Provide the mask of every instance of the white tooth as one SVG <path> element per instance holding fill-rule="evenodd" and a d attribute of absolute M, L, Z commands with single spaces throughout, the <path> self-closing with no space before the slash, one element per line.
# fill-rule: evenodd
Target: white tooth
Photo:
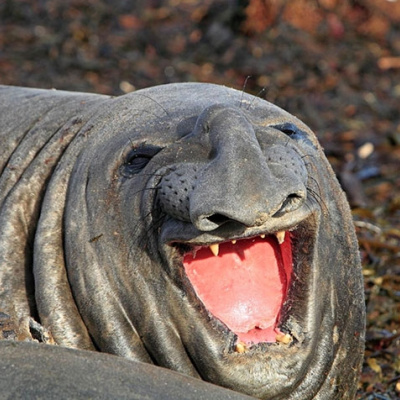
<path fill-rule="evenodd" d="M 209 247 L 214 256 L 218 256 L 219 252 L 219 245 L 220 244 L 216 243 L 209 246 Z"/>
<path fill-rule="evenodd" d="M 231 242 L 233 245 L 236 244 L 237 240 L 232 240 Z"/>
<path fill-rule="evenodd" d="M 235 351 L 239 353 L 245 353 L 247 351 L 247 347 L 245 343 L 241 342 L 238 342 L 235 347 Z"/>
<path fill-rule="evenodd" d="M 287 344 L 291 342 L 292 340 L 292 339 L 291 335 L 282 333 L 280 333 L 276 335 L 276 342 L 283 343 L 283 344 Z"/>
<path fill-rule="evenodd" d="M 282 244 L 284 242 L 285 238 L 285 231 L 278 231 L 280 232 L 276 232 L 275 234 L 277 238 L 279 244 Z"/>
<path fill-rule="evenodd" d="M 260 237 L 260 238 L 264 239 L 266 235 L 265 234 L 261 234 Z"/>

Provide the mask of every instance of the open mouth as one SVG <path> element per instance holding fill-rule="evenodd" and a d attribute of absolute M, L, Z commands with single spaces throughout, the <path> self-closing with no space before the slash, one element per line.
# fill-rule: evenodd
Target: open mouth
<path fill-rule="evenodd" d="M 233 332 L 237 335 L 236 351 L 240 352 L 252 345 L 263 342 L 271 343 L 280 342 L 287 343 L 291 341 L 291 336 L 280 331 L 278 327 L 281 309 L 285 301 L 290 283 L 292 271 L 292 256 L 291 233 L 282 231 L 272 235 L 262 235 L 255 237 L 212 244 L 208 246 L 193 246 L 183 255 L 183 263 L 186 274 L 199 298 L 210 313 L 216 318 L 221 321 Z"/>
<path fill-rule="evenodd" d="M 308 316 L 310 300 L 310 290 L 314 277 L 313 272 L 316 229 L 319 223 L 319 213 L 312 202 L 305 207 L 284 215 L 278 219 L 272 218 L 260 227 L 245 227 L 233 221 L 226 223 L 213 232 L 198 231 L 192 224 L 170 219 L 164 222 L 160 236 L 162 257 L 166 260 L 168 272 L 191 304 L 187 312 L 187 318 L 193 318 L 187 339 L 192 340 L 193 328 L 199 324 L 199 328 L 205 332 L 227 351 L 237 353 L 263 354 L 267 347 L 279 353 L 284 347 L 296 348 L 307 340 L 312 318 Z M 224 337 L 230 341 L 221 341 Z"/>

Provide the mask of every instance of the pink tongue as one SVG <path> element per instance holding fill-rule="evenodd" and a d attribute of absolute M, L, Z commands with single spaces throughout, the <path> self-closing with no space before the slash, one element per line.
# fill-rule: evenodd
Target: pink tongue
<path fill-rule="evenodd" d="M 274 342 L 277 334 L 276 323 L 287 289 L 292 268 L 292 259 L 290 239 L 288 232 L 283 244 L 279 245 L 275 237 L 270 236 L 263 239 L 259 238 L 240 240 L 234 245 L 230 242 L 220 244 L 218 256 L 214 256 L 208 247 L 203 247 L 198 250 L 195 257 L 191 254 L 185 254 L 183 262 L 186 273 L 198 295 L 208 310 L 217 318 L 224 322 L 244 343 Z"/>

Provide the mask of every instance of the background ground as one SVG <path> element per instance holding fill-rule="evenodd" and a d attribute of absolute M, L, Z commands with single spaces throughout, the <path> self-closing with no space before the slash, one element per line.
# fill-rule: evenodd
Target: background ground
<path fill-rule="evenodd" d="M 400 72 L 400 1 L 376 0 L 219 0 L 153 0 L 147 1 L 107 0 L 2 0 L 0 4 L 0 84 L 84 91 L 118 95 L 137 89 L 162 83 L 188 81 L 215 82 L 257 94 L 297 115 L 316 131 L 350 199 L 359 238 L 364 270 L 368 325 L 366 355 L 359 393 L 359 399 L 400 399 Z"/>

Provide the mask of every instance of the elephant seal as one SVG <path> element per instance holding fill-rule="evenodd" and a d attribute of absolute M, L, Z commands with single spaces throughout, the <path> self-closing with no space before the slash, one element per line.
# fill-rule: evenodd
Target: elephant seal
<path fill-rule="evenodd" d="M 22 342 L 5 341 L 0 341 L 0 353 L 2 357 L 2 364 L 0 368 L 0 398 L 5 399 L 64 399 L 85 400 L 89 399 L 148 400 L 250 400 L 254 398 L 169 370 L 148 364 L 136 362 L 126 359 L 103 353 L 72 349 L 56 346 L 44 346 L 39 344 Z"/>
<path fill-rule="evenodd" d="M 348 203 L 313 132 L 294 116 L 259 98 L 218 85 L 187 83 L 153 87 L 115 98 L 104 96 L 32 89 L 2 87 L 0 91 L 1 144 L 0 163 L 0 309 L 17 322 L 35 318 L 60 346 L 105 352 L 160 366 L 262 399 L 353 399 L 363 354 L 365 324 L 363 286 L 358 249 Z"/>

